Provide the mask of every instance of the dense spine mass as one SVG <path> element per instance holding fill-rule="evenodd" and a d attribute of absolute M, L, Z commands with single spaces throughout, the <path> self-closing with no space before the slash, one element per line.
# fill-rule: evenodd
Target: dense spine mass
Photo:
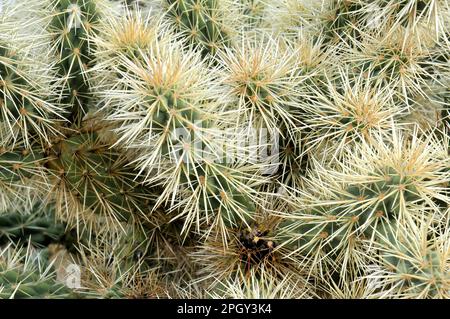
<path fill-rule="evenodd" d="M 5 299 L 53 299 L 78 298 L 77 294 L 63 283 L 56 280 L 56 274 L 51 265 L 46 265 L 45 258 L 45 252 L 34 252 L 18 248 L 8 247 L 0 250 L 0 298 Z M 29 255 L 34 254 L 34 256 Z"/>
<path fill-rule="evenodd" d="M 144 220 L 151 210 L 154 197 L 151 187 L 145 187 L 142 181 L 136 180 L 133 168 L 129 166 L 129 160 L 110 144 L 101 139 L 101 135 L 105 128 L 98 129 L 86 126 L 79 131 L 68 133 L 65 138 L 54 141 L 53 147 L 47 150 L 47 167 L 53 174 L 55 178 L 54 190 L 57 203 L 57 213 L 64 215 L 69 220 L 80 219 L 93 220 L 104 217 L 114 223 Z"/>
<path fill-rule="evenodd" d="M 57 87 L 50 82 L 56 80 L 51 72 L 52 65 L 39 60 L 35 62 L 29 57 L 31 48 L 15 48 L 13 43 L 0 40 L 0 135 L 2 144 L 11 144 L 23 142 L 29 147 L 33 139 L 37 139 L 43 144 L 48 141 L 50 136 L 57 134 L 54 127 L 57 123 L 62 121 L 63 109 L 55 103 L 54 91 Z M 46 57 L 37 55 L 38 59 Z"/>

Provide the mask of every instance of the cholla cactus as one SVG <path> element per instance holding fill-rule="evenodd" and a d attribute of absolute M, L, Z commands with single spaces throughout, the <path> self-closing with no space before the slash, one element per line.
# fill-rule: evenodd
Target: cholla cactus
<path fill-rule="evenodd" d="M 168 20 L 180 34 L 188 40 L 187 43 L 196 47 L 205 55 L 209 54 L 213 55 L 219 50 L 231 44 L 233 40 L 233 31 L 236 30 L 241 17 L 239 9 L 239 4 L 237 0 L 162 0 L 162 5 Z"/>
<path fill-rule="evenodd" d="M 183 53 L 179 43 L 172 41 L 158 42 L 149 50 L 140 49 L 138 57 L 120 55 L 112 72 L 119 75 L 117 80 L 124 89 L 120 89 L 117 84 L 101 93 L 105 106 L 102 110 L 107 114 L 107 119 L 115 126 L 118 137 L 117 144 L 135 154 L 135 163 L 148 183 L 161 186 L 163 190 L 158 203 L 181 201 L 184 207 L 181 215 L 187 215 L 186 228 L 195 223 L 197 229 L 205 217 L 214 220 L 214 215 L 219 216 L 218 224 L 224 219 L 233 224 L 251 213 L 244 210 L 251 205 L 252 190 L 248 184 L 254 181 L 251 169 L 227 162 L 227 154 L 239 153 L 232 141 L 236 141 L 236 134 L 231 134 L 232 138 L 231 142 L 226 140 L 222 130 L 231 124 L 230 115 L 225 112 L 226 101 L 220 101 L 223 90 L 214 84 L 216 77 L 201 60 L 200 54 L 193 52 Z M 222 211 L 217 215 L 216 210 Z"/>
<path fill-rule="evenodd" d="M 366 72 L 366 76 L 370 78 L 375 82 L 378 82 L 397 90 L 397 94 L 396 98 L 400 99 L 403 103 L 409 104 L 409 99 L 417 95 L 424 96 L 428 84 L 423 80 L 434 76 L 427 73 L 427 69 L 423 68 L 421 62 L 425 60 L 428 55 L 427 49 L 422 47 L 420 42 L 415 41 L 414 38 L 408 37 L 404 39 L 398 33 L 385 36 L 366 37 L 366 40 L 358 43 L 359 49 L 348 56 L 349 62 L 356 62 L 354 66 L 359 70 Z"/>
<path fill-rule="evenodd" d="M 346 145 L 356 144 L 365 140 L 370 140 L 372 133 L 389 132 L 393 121 L 401 119 L 402 115 L 407 114 L 406 106 L 395 102 L 395 93 L 391 87 L 373 83 L 371 78 L 366 78 L 362 72 L 353 76 L 349 70 L 339 69 L 336 76 L 328 77 L 322 82 L 310 86 L 310 92 L 303 107 L 304 112 L 303 123 L 310 132 L 306 138 L 308 144 L 312 147 L 317 147 L 321 144 L 328 144 L 327 149 L 334 148 L 336 158 Z"/>
<path fill-rule="evenodd" d="M 120 16 L 116 15 L 106 16 L 99 24 L 97 33 L 90 37 L 95 45 L 95 54 L 98 58 L 98 63 L 101 63 L 95 68 L 101 71 L 109 71 L 108 67 L 114 66 L 121 55 L 125 55 L 131 58 L 135 57 L 139 57 L 139 50 L 149 50 L 159 42 L 168 36 L 163 36 L 165 25 L 150 13 L 144 13 L 137 7 L 132 7 L 126 6 Z M 100 77 L 108 75 L 104 73 L 101 73 Z"/>
<path fill-rule="evenodd" d="M 400 228 L 398 232 L 394 235 L 380 234 L 380 242 L 379 247 L 381 251 L 382 260 L 379 268 L 373 270 L 369 277 L 376 276 L 381 279 L 378 285 L 382 287 L 381 291 L 377 295 L 388 296 L 392 298 L 442 298 L 447 299 L 449 296 L 450 278 L 449 273 L 449 243 L 448 224 L 443 226 L 445 226 L 444 230 L 437 228 L 431 223 L 425 220 L 420 224 L 410 223 Z"/>
<path fill-rule="evenodd" d="M 271 1 L 268 3 L 267 16 L 268 23 L 267 27 L 272 30 L 277 34 L 282 34 L 289 37 L 295 37 L 299 31 L 311 26 L 315 6 L 319 2 L 315 1 L 281 0 L 283 1 Z"/>
<path fill-rule="evenodd" d="M 84 289 L 86 295 L 92 298 L 104 298 L 108 299 L 127 298 L 139 299 L 146 298 L 160 298 L 168 296 L 167 289 L 161 279 L 158 267 L 152 267 L 149 262 L 149 250 L 151 247 L 145 242 L 146 237 L 142 230 L 135 228 L 130 225 L 125 225 L 126 232 L 120 231 L 109 231 L 108 229 L 98 232 L 93 240 L 80 247 L 79 251 L 78 264 L 81 269 L 81 285 Z"/>
<path fill-rule="evenodd" d="M 52 40 L 52 50 L 57 57 L 59 70 L 59 74 L 64 80 L 64 87 L 61 93 L 61 98 L 65 103 L 70 105 L 70 113 L 66 116 L 69 122 L 79 125 L 84 116 L 87 114 L 92 93 L 90 89 L 92 81 L 88 72 L 93 66 L 93 62 L 92 45 L 89 40 L 89 37 L 96 33 L 102 10 L 103 4 L 98 0 L 50 0 L 47 5 L 48 15 L 48 24 L 47 28 Z"/>
<path fill-rule="evenodd" d="M 380 24 L 385 24 L 385 28 L 397 29 L 404 28 L 410 33 L 417 33 L 424 29 L 433 34 L 436 38 L 448 31 L 448 19 L 450 12 L 450 8 L 448 2 L 439 0 L 403 0 L 399 1 L 385 0 L 372 1 L 371 11 L 365 10 L 373 20 Z"/>
<path fill-rule="evenodd" d="M 305 269 L 301 269 L 301 259 L 297 259 L 290 247 L 281 246 L 283 219 L 279 217 L 280 211 L 288 209 L 287 202 L 268 195 L 265 207 L 258 207 L 255 214 L 253 223 L 248 226 L 235 227 L 230 229 L 230 235 L 226 242 L 216 234 L 211 234 L 199 250 L 192 254 L 195 262 L 199 265 L 197 281 L 203 281 L 208 284 L 211 293 L 215 294 L 222 290 L 228 277 L 244 284 L 241 278 L 256 277 L 255 279 L 262 280 L 267 277 L 273 279 L 275 285 L 281 284 L 286 280 L 299 287 L 307 294 L 309 288 Z"/>
<path fill-rule="evenodd" d="M 128 166 L 129 160 L 120 151 L 113 149 L 111 144 L 104 142 L 99 136 L 105 128 L 101 125 L 95 128 L 87 124 L 79 132 L 73 131 L 64 138 L 54 141 L 53 147 L 48 150 L 47 165 L 53 173 L 55 181 L 52 195 L 56 201 L 58 214 L 70 223 L 96 223 L 97 219 L 107 218 L 111 224 L 127 221 L 135 221 L 144 220 L 151 209 L 151 203 L 155 198 L 150 188 L 145 188 L 142 181 L 136 180 L 132 168 Z"/>
<path fill-rule="evenodd" d="M 449 188 L 449 157 L 450 7 L 445 0 L 160 0 L 150 1 L 64 0 L 30 1 L 16 0 L 16 4 L 1 2 L 0 11 L 0 298 L 356 298 L 448 298 Z M 67 287 L 68 266 L 79 270 L 76 288 Z"/>
<path fill-rule="evenodd" d="M 0 137 L 3 145 L 10 144 L 23 140 L 28 147 L 34 139 L 38 139 L 43 144 L 49 141 L 50 136 L 57 134 L 55 127 L 57 123 L 63 120 L 64 108 L 56 103 L 55 95 L 57 79 L 52 71 L 52 65 L 45 63 L 46 55 L 34 62 L 31 58 L 33 47 L 22 47 L 13 42 L 13 36 L 3 39 L 4 25 L 0 23 L 0 32 L 2 36 L 0 41 Z"/>
<path fill-rule="evenodd" d="M 49 208 L 43 209 L 42 205 L 35 204 L 30 211 L 26 211 L 26 206 L 22 209 L 26 212 L 15 211 L 0 214 L 0 245 L 4 245 L 10 242 L 21 244 L 29 243 L 34 246 L 40 247 L 47 246 L 51 243 L 60 241 L 64 235 L 65 231 L 65 226 L 61 223 L 56 222 L 55 219 L 54 212 Z"/>
<path fill-rule="evenodd" d="M 267 9 L 269 5 L 270 1 L 266 0 L 240 0 L 240 10 L 242 14 L 246 19 L 244 26 L 244 28 L 250 29 L 265 27 L 266 19 Z"/>
<path fill-rule="evenodd" d="M 218 55 L 223 71 L 223 82 L 227 85 L 234 100 L 233 104 L 240 115 L 236 124 L 240 126 L 247 125 L 251 128 L 267 128 L 270 133 L 276 132 L 286 138 L 291 133 L 298 122 L 294 115 L 298 106 L 297 101 L 298 97 L 297 88 L 304 79 L 296 71 L 296 60 L 297 50 L 283 50 L 281 45 L 276 42 L 280 40 L 269 37 L 264 37 L 258 41 L 253 41 L 248 38 L 243 38 L 240 44 L 231 49 L 225 49 Z M 285 128 L 284 133 L 281 128 Z"/>
<path fill-rule="evenodd" d="M 42 192 L 48 191 L 48 182 L 47 171 L 44 166 L 45 160 L 41 153 L 39 144 L 35 143 L 30 147 L 25 146 L 25 141 L 14 146 L 4 145 L 0 146 L 0 203 L 1 211 L 9 209 L 14 205 L 32 202 L 34 198 L 40 198 Z"/>
<path fill-rule="evenodd" d="M 31 250 L 31 248 L 15 248 L 11 245 L 0 249 L 0 299 L 45 299 L 80 298 L 74 291 L 56 280 L 56 274 L 50 263 L 46 260 L 45 253 Z"/>
<path fill-rule="evenodd" d="M 446 219 L 445 210 L 436 203 L 441 202 L 445 205 L 449 204 L 448 189 L 448 142 L 439 140 L 436 136 L 418 137 L 417 131 L 408 140 L 400 131 L 394 130 L 392 134 L 393 142 L 389 143 L 380 135 L 372 139 L 371 144 L 364 142 L 356 147 L 349 146 L 343 159 L 334 163 L 332 168 L 324 167 L 317 162 L 314 173 L 305 183 L 308 191 L 299 195 L 299 211 L 287 214 L 282 228 L 287 234 L 282 237 L 287 238 L 285 245 L 311 259 L 313 264 L 320 262 L 326 264 L 323 268 L 339 269 L 343 277 L 347 272 L 346 264 L 352 259 L 360 267 L 365 264 L 370 256 L 369 249 L 363 241 L 368 240 L 371 244 L 378 239 L 377 231 L 384 229 L 396 234 L 397 225 L 417 220 L 425 214 L 431 219 L 440 222 Z"/>

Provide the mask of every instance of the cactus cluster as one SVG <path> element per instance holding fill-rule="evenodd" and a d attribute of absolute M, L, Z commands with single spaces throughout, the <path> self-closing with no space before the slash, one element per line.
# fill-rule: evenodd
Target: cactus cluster
<path fill-rule="evenodd" d="M 0 298 L 449 298 L 450 116 L 450 6 L 446 0 L 281 0 L 152 0 L 130 1 L 98 0 L 14 0 L 0 6 Z"/>

